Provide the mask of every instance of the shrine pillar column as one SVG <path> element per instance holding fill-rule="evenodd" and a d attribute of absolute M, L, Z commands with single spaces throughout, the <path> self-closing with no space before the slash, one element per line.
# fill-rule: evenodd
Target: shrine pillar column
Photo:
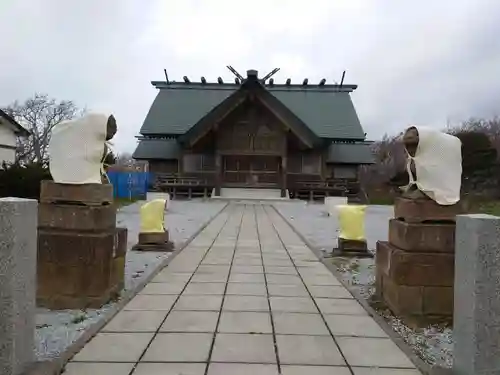
<path fill-rule="evenodd" d="M 281 197 L 286 197 L 287 185 L 287 157 L 288 156 L 284 155 L 281 158 Z"/>
<path fill-rule="evenodd" d="M 220 196 L 222 179 L 222 157 L 218 152 L 215 157 L 215 196 Z"/>

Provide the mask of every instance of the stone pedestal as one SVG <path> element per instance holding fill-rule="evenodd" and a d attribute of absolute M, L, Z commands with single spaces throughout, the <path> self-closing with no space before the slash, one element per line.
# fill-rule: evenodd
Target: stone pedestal
<path fill-rule="evenodd" d="M 116 209 L 113 204 L 112 185 L 104 184 L 68 185 L 55 183 L 51 181 L 43 181 L 39 210 L 38 253 L 38 280 L 37 305 L 52 309 L 65 309 L 96 308 L 100 307 L 116 296 L 123 287 L 127 237 L 127 230 L 123 228 L 116 228 Z"/>
<path fill-rule="evenodd" d="M 455 222 L 455 216 L 465 212 L 465 204 L 461 201 L 454 205 L 442 206 L 430 199 L 410 199 L 399 197 L 395 199 L 394 210 L 395 218 L 400 219 L 406 222 L 419 223 L 427 222 L 446 221 Z"/>
<path fill-rule="evenodd" d="M 340 238 L 338 238 L 338 248 L 334 249 L 334 253 L 339 253 L 337 254 L 343 256 L 364 257 L 372 257 L 372 254 L 368 250 L 367 244 L 366 240 L 351 240 Z"/>
<path fill-rule="evenodd" d="M 394 314 L 398 315 L 412 324 L 425 324 L 430 321 L 441 320 L 451 320 L 453 313 L 454 258 L 455 236 L 455 216 L 463 211 L 461 203 L 451 206 L 440 206 L 430 200 L 411 200 L 403 198 L 397 198 L 395 202 L 395 219 L 391 219 L 389 223 L 389 242 L 378 241 L 376 249 L 376 282 L 377 296 L 384 301 Z"/>
<path fill-rule="evenodd" d="M 170 252 L 174 250 L 174 245 L 169 239 L 169 233 L 167 229 L 163 232 L 159 232 L 139 233 L 138 238 L 138 243 L 133 246 L 132 250 L 139 251 L 149 251 Z"/>
<path fill-rule="evenodd" d="M 36 291 L 36 258 L 37 250 L 36 246 L 37 224 L 37 201 L 17 198 L 0 198 L 0 375 L 18 375 L 24 372 L 34 359 L 34 339 L 36 307 L 35 303 Z"/>

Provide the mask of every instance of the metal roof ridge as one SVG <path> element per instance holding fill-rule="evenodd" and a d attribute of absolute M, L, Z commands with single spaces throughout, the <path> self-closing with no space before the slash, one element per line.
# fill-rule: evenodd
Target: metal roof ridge
<path fill-rule="evenodd" d="M 281 84 L 277 85 L 275 84 L 273 85 L 265 85 L 263 86 L 271 92 L 275 91 L 279 91 L 286 92 L 286 91 L 293 92 L 327 92 L 331 93 L 342 92 L 351 92 L 357 89 L 358 85 L 326 85 L 322 86 L 316 85 L 308 85 L 306 86 L 299 84 L 287 86 L 286 84 Z"/>
<path fill-rule="evenodd" d="M 289 85 L 285 84 L 272 84 L 264 83 L 261 85 L 269 91 L 290 91 L 294 92 L 303 91 L 326 92 L 351 92 L 357 89 L 358 85 L 352 84 L 346 84 L 340 85 L 336 84 L 326 85 L 313 85 L 293 84 Z M 243 84 L 229 83 L 220 84 L 216 82 L 205 83 L 199 82 L 191 82 L 187 83 L 183 82 L 151 81 L 151 84 L 158 89 L 195 89 L 234 90 L 240 88 Z"/>

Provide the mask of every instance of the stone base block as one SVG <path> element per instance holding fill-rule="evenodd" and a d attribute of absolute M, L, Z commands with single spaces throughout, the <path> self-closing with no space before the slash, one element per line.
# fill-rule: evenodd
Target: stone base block
<path fill-rule="evenodd" d="M 118 228 L 107 232 L 99 233 L 86 233 L 39 230 L 38 239 L 37 302 L 39 306 L 55 310 L 66 309 L 99 308 L 123 289 L 127 236 L 127 228 Z"/>
<path fill-rule="evenodd" d="M 465 211 L 464 203 L 461 201 L 453 205 L 446 206 L 440 205 L 430 199 L 410 199 L 399 197 L 395 199 L 394 208 L 395 218 L 411 223 L 419 223 L 431 221 L 450 221 L 455 222 L 456 215 L 463 214 Z"/>
<path fill-rule="evenodd" d="M 169 241 L 167 242 L 156 244 L 137 244 L 132 247 L 132 250 L 136 251 L 140 251 L 161 252 L 173 252 L 174 250 L 174 246 L 173 242 Z"/>
<path fill-rule="evenodd" d="M 113 186 L 110 184 L 84 184 L 80 185 L 70 184 L 61 184 L 46 180 L 41 183 L 40 203 L 64 203 L 88 205 L 104 205 L 113 203 Z"/>
<path fill-rule="evenodd" d="M 404 319 L 408 324 L 419 326 L 438 321 L 450 321 L 453 314 L 453 281 L 454 263 L 453 254 L 443 253 L 436 253 L 432 254 L 426 253 L 406 252 L 386 242 L 378 241 L 377 245 L 376 258 L 376 297 L 385 303 L 394 314 Z"/>
<path fill-rule="evenodd" d="M 389 277 L 396 283 L 400 285 L 415 286 L 453 286 L 454 280 L 454 254 L 450 253 L 421 253 L 412 251 L 410 252 L 399 249 L 388 242 L 378 241 L 376 249 L 376 268 Z"/>
<path fill-rule="evenodd" d="M 431 320 L 440 317 L 451 317 L 453 314 L 453 287 L 440 287 L 414 286 L 402 285 L 397 283 L 389 277 L 383 274 L 382 281 L 382 289 L 380 294 L 383 300 L 394 314 L 398 315 L 414 321 L 424 321 L 423 317 L 427 317 Z"/>
<path fill-rule="evenodd" d="M 116 224 L 116 208 L 114 205 L 88 206 L 64 204 L 58 204 L 40 203 L 38 213 L 38 222 L 39 228 L 48 229 L 60 229 L 82 231 L 99 231 L 112 230 Z"/>
<path fill-rule="evenodd" d="M 410 223 L 396 219 L 389 220 L 389 242 L 397 248 L 410 252 L 444 252 L 453 253 L 455 245 L 455 223 Z"/>
<path fill-rule="evenodd" d="M 131 249 L 137 251 L 153 251 L 170 252 L 174 250 L 174 245 L 169 239 L 169 234 L 168 230 L 163 232 L 153 233 L 139 233 L 138 243 Z"/>
<path fill-rule="evenodd" d="M 341 256 L 346 256 L 367 257 L 372 257 L 372 254 L 368 251 L 367 244 L 366 240 L 349 240 L 341 238 L 338 238 L 338 248 L 334 249 L 334 253 L 336 253 Z"/>
<path fill-rule="evenodd" d="M 138 239 L 138 243 L 141 244 L 159 244 L 164 243 L 169 241 L 169 234 L 168 230 L 163 232 L 151 233 L 139 233 Z"/>

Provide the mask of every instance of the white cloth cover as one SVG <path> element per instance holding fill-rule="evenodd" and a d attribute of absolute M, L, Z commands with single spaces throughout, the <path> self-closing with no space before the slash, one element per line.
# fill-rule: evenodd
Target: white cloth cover
<path fill-rule="evenodd" d="M 430 198 L 440 205 L 452 205 L 458 202 L 460 198 L 462 167 L 461 140 L 456 137 L 428 127 L 420 126 L 416 126 L 419 136 L 419 142 L 414 158 L 408 155 L 407 168 L 410 179 L 410 185 L 414 184 Z M 411 159 L 413 159 L 415 164 L 416 174 L 417 181 L 414 181 L 410 168 Z"/>
<path fill-rule="evenodd" d="M 62 122 L 58 124 L 53 128 L 51 137 L 48 148 L 49 154 L 49 167 L 52 177 L 56 183 L 73 184 L 101 183 L 102 160 L 106 141 L 106 133 L 108 116 L 101 114 L 88 114 L 83 117 L 78 119 Z"/>

